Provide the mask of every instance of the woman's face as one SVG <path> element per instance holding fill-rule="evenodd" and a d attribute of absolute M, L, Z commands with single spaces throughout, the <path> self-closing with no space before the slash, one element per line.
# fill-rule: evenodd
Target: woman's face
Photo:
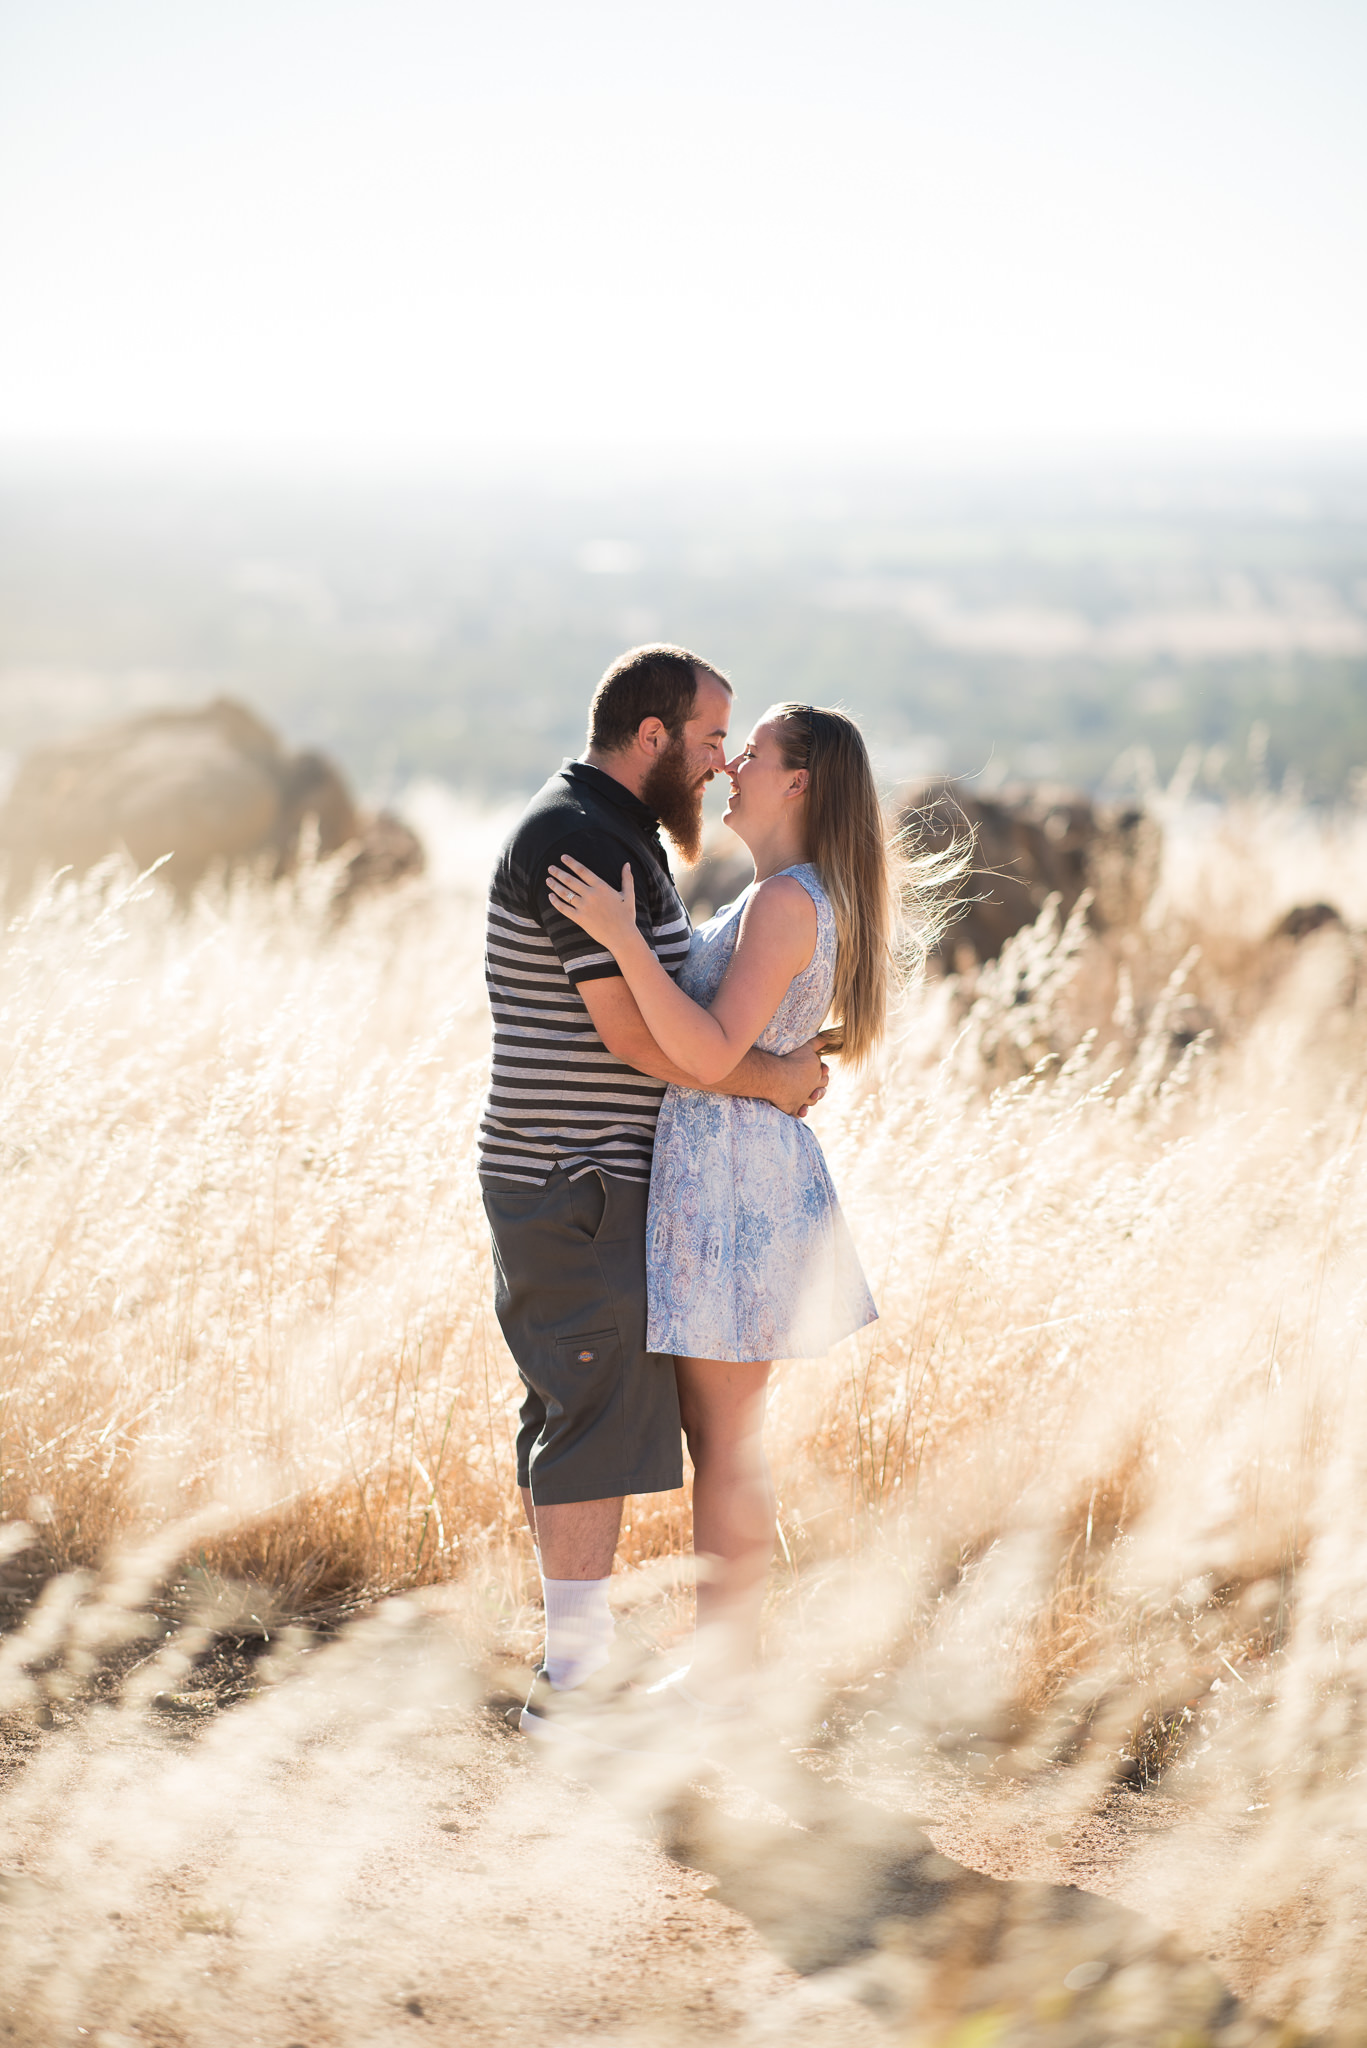
<path fill-rule="evenodd" d="M 800 797 L 806 782 L 806 772 L 785 766 L 780 753 L 778 721 L 766 716 L 755 726 L 742 750 L 724 767 L 733 790 L 723 817 L 742 839 L 763 836 Z"/>

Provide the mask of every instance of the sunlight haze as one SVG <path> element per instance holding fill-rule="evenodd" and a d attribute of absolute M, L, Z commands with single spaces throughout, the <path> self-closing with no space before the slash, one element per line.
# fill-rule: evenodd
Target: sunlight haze
<path fill-rule="evenodd" d="M 11 442 L 332 448 L 386 453 L 594 442 L 870 446 L 923 439 L 1328 436 L 1366 432 L 1367 291 L 1361 262 L 1367 151 L 1360 106 L 1367 14 L 1338 0 L 1266 5 L 976 0 L 957 6 L 700 1 L 687 9 L 589 0 L 571 9 L 525 0 L 493 9 L 418 0 L 241 0 L 238 5 L 15 0 L 0 14 L 0 434 Z"/>

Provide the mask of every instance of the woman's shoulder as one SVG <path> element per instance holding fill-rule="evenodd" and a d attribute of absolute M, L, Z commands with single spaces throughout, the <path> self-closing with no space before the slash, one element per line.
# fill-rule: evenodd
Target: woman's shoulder
<path fill-rule="evenodd" d="M 802 862 L 782 871 L 780 875 L 773 878 L 786 880 L 793 884 L 811 897 L 823 901 L 828 900 L 817 867 L 812 862 Z"/>
<path fill-rule="evenodd" d="M 765 907 L 769 914 L 800 915 L 804 907 L 810 908 L 813 899 L 811 888 L 801 876 L 809 876 L 812 884 L 816 884 L 814 871 L 805 868 L 801 871 L 785 870 L 752 885 L 749 894 L 751 908 Z"/>
<path fill-rule="evenodd" d="M 770 878 L 764 886 L 768 888 L 781 888 L 787 893 L 786 900 L 796 911 L 803 903 L 819 917 L 823 909 L 829 911 L 829 900 L 816 867 L 810 863 L 800 863 Z"/>
<path fill-rule="evenodd" d="M 752 885 L 745 908 L 744 920 L 746 935 L 751 941 L 767 939 L 811 944 L 815 940 L 817 915 L 813 897 L 796 876 L 783 872 Z"/>

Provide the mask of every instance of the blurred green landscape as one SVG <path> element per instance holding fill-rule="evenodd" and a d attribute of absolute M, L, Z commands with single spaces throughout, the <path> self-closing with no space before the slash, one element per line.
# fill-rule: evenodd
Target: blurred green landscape
<path fill-rule="evenodd" d="M 939 770 L 978 776 L 988 789 L 1009 777 L 1061 779 L 1095 790 L 1158 781 L 1226 793 L 1266 782 L 1319 804 L 1362 794 L 1367 761 L 1367 450 L 1329 454 L 1235 455 L 1005 467 L 931 462 L 646 472 L 504 465 L 426 476 L 271 476 L 12 460 L 0 488 L 0 748 L 12 760 L 39 741 L 141 708 L 231 693 L 263 712 L 293 741 L 330 749 L 367 794 L 384 798 L 425 776 L 492 798 L 531 788 L 582 740 L 585 705 L 598 674 L 625 645 L 657 637 L 689 643 L 734 676 L 741 723 L 779 696 L 843 703 L 865 721 L 887 781 Z"/>

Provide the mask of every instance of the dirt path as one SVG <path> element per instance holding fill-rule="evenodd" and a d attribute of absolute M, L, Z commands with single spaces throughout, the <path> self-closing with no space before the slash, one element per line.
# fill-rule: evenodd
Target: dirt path
<path fill-rule="evenodd" d="M 141 1705 L 92 1708 L 32 1746 L 4 1792 L 0 1888 L 0 2040 L 44 2047 L 154 2042 L 167 2048 L 512 2041 L 792 2041 L 852 2048 L 883 2038 L 877 2023 L 847 1995 L 828 1996 L 778 1959 L 745 1916 L 715 1898 L 708 1873 L 676 1864 L 634 1813 L 584 1783 L 543 1768 L 522 1737 L 470 1697 L 469 1674 L 419 1627 L 396 1629 L 379 1620 L 303 1664 L 274 1687 L 215 1718 L 172 1720 Z"/>
<path fill-rule="evenodd" d="M 37 2048 L 153 2043 L 160 2048 L 315 2048 L 422 2041 L 688 2043 L 874 2043 L 980 2010 L 1017 2016 L 995 2039 L 1080 2044 L 1156 2038 L 1164 2027 L 1204 2041 L 1252 2044 L 1273 2034 L 1236 2006 L 1217 1974 L 1153 1921 L 1032 1865 L 1040 1839 L 975 1839 L 948 1795 L 932 1837 L 910 1818 L 896 1787 L 850 1789 L 815 1759 L 765 1743 L 701 1779 L 685 1768 L 607 1774 L 595 1785 L 548 1770 L 480 1699 L 449 1631 L 407 1603 L 394 1603 L 339 1643 L 279 1668 L 278 1680 L 227 1713 L 171 1722 L 134 1697 L 92 1709 L 45 1736 L 4 1792 L 0 1932 L 0 2039 Z M 1112 2031 L 1114 2015 L 1135 2010 L 1147 2032 Z"/>

